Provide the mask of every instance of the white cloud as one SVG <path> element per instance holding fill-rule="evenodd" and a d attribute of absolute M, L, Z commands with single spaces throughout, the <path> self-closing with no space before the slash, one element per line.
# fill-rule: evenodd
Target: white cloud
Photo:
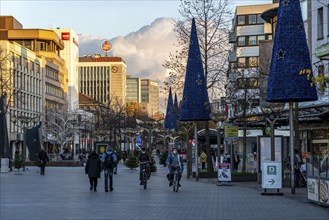
<path fill-rule="evenodd" d="M 127 74 L 131 75 L 135 77 L 151 79 L 156 81 L 161 84 L 165 79 L 167 73 L 166 69 L 162 67 L 162 65 L 168 57 L 169 53 L 175 51 L 176 47 L 173 45 L 176 41 L 176 34 L 173 30 L 174 21 L 169 18 L 158 18 L 149 25 L 143 27 L 137 31 L 124 36 L 116 37 L 110 40 L 113 48 L 109 55 L 121 57 L 123 58 L 127 65 Z M 104 38 L 95 36 L 83 34 L 79 36 L 80 52 L 80 56 L 97 53 L 104 54 L 100 49 L 100 45 Z M 161 105 L 163 106 L 163 97 L 160 98 Z M 160 105 L 160 111 L 164 110 Z"/>

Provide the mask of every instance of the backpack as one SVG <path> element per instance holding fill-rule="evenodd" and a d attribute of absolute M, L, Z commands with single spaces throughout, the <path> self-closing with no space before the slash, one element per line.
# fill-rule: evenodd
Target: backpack
<path fill-rule="evenodd" d="M 113 168 L 115 167 L 115 163 L 113 157 L 113 153 L 109 154 L 106 153 L 106 156 L 104 162 L 104 166 L 107 168 Z"/>

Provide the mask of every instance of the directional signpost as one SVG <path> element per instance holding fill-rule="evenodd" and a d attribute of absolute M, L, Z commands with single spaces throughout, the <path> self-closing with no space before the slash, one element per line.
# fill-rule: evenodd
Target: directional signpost
<path fill-rule="evenodd" d="M 267 162 L 263 162 L 262 181 L 262 187 L 264 190 L 264 192 L 260 194 L 265 195 L 283 195 L 283 193 L 279 193 L 279 189 L 283 188 L 282 187 L 282 175 L 281 162 L 269 161 L 265 161 Z M 265 191 L 268 189 L 277 189 L 277 192 L 275 193 L 270 193 Z"/>

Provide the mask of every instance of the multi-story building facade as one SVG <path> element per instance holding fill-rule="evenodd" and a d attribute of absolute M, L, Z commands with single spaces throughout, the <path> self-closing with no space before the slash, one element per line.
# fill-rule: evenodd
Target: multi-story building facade
<path fill-rule="evenodd" d="M 265 23 L 261 16 L 261 14 L 265 11 L 278 6 L 277 2 L 272 4 L 267 4 L 243 6 L 236 7 L 235 15 L 233 21 L 233 27 L 229 37 L 229 42 L 232 43 L 232 50 L 229 55 L 230 68 L 228 73 L 227 97 L 229 116 L 232 117 L 238 117 L 242 115 L 242 111 L 246 109 L 245 114 L 252 114 L 259 113 L 259 107 L 260 103 L 259 96 L 259 73 L 258 69 L 259 65 L 259 42 L 263 40 L 268 40 L 272 39 L 273 26 L 269 23 Z"/>
<path fill-rule="evenodd" d="M 78 74 L 79 52 L 79 40 L 77 34 L 71 29 L 53 29 L 61 38 L 61 39 L 64 44 L 64 49 L 60 51 L 60 57 L 62 57 L 65 61 L 66 66 L 68 73 L 68 91 L 67 98 L 69 110 L 74 111 L 78 109 L 79 105 L 79 100 L 78 87 L 79 83 L 78 78 Z"/>
<path fill-rule="evenodd" d="M 126 81 L 126 102 L 136 102 L 140 103 L 141 101 L 141 79 L 139 78 L 134 78 L 129 75 L 128 74 Z"/>
<path fill-rule="evenodd" d="M 158 113 L 159 109 L 159 90 L 158 83 L 149 79 L 142 79 L 141 82 L 141 102 L 142 110 L 146 112 L 150 117 L 154 117 L 154 115 Z"/>
<path fill-rule="evenodd" d="M 2 50 L 9 58 L 7 69 L 10 78 L 9 83 L 6 88 L 8 95 L 8 106 L 7 119 L 9 132 L 10 150 L 13 156 L 15 150 L 23 151 L 24 155 L 28 157 L 28 152 L 25 152 L 24 139 L 24 129 L 30 127 L 35 123 L 44 119 L 46 110 L 60 106 L 64 106 L 66 102 L 67 86 L 67 72 L 64 60 L 59 56 L 60 50 L 64 49 L 64 45 L 57 34 L 53 30 L 33 29 L 23 29 L 23 26 L 13 16 L 0 16 L 0 34 L 1 38 L 0 43 Z"/>
<path fill-rule="evenodd" d="M 313 119 L 312 121 L 308 120 L 304 122 L 300 123 L 300 142 L 302 147 L 302 151 L 310 152 L 313 155 L 318 155 L 321 157 L 325 157 L 329 152 L 329 115 L 328 111 L 329 107 L 329 89 L 328 87 L 321 90 L 321 84 L 317 83 L 318 91 L 318 101 L 312 102 L 300 103 L 298 108 L 303 109 L 310 113 L 308 118 Z M 319 1 L 307 0 L 308 10 L 307 20 L 310 25 L 309 37 L 309 45 L 311 56 L 311 61 L 313 65 L 313 73 L 315 77 L 329 77 L 329 0 L 323 0 Z"/>
<path fill-rule="evenodd" d="M 311 13 L 310 17 L 311 17 L 312 27 L 311 31 L 312 35 L 311 38 L 311 42 L 312 42 L 310 46 L 312 54 L 312 62 L 315 66 L 314 70 L 313 70 L 316 76 L 322 76 L 326 74 L 328 77 L 329 67 L 329 0 L 325 0 L 321 1 L 310 1 L 311 7 Z M 320 93 L 320 98 L 326 99 L 328 103 L 329 93 L 329 88 L 326 88 L 326 90 Z"/>
<path fill-rule="evenodd" d="M 113 101 L 118 100 L 121 104 L 125 104 L 126 100 L 126 65 L 122 58 L 118 57 L 102 57 L 99 55 L 92 56 L 91 55 L 82 57 L 79 58 L 79 92 L 93 99 L 106 105 L 110 105 Z"/>

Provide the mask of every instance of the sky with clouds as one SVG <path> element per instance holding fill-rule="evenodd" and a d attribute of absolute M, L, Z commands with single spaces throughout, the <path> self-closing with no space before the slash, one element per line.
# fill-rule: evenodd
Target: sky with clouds
<path fill-rule="evenodd" d="M 90 1 L 84 0 L 59 0 L 55 1 L 51 0 L 42 1 L 28 0 L 23 1 L 15 0 L 0 0 L 0 15 L 12 15 L 22 24 L 24 28 L 39 28 L 44 29 L 61 27 L 73 29 L 79 36 L 79 52 L 81 56 L 89 54 L 101 53 L 99 44 L 105 39 L 110 39 L 113 47 L 110 55 L 122 57 L 125 61 L 127 65 L 127 74 L 142 78 L 148 78 L 156 81 L 162 83 L 166 76 L 166 70 L 161 66 L 168 57 L 169 53 L 175 51 L 176 34 L 173 31 L 173 19 L 179 18 L 178 10 L 180 2 L 179 0 L 97 0 Z M 272 0 L 234 0 L 232 6 L 232 11 L 238 5 L 246 5 L 272 3 Z M 163 110 L 163 96 L 160 109 Z"/>

